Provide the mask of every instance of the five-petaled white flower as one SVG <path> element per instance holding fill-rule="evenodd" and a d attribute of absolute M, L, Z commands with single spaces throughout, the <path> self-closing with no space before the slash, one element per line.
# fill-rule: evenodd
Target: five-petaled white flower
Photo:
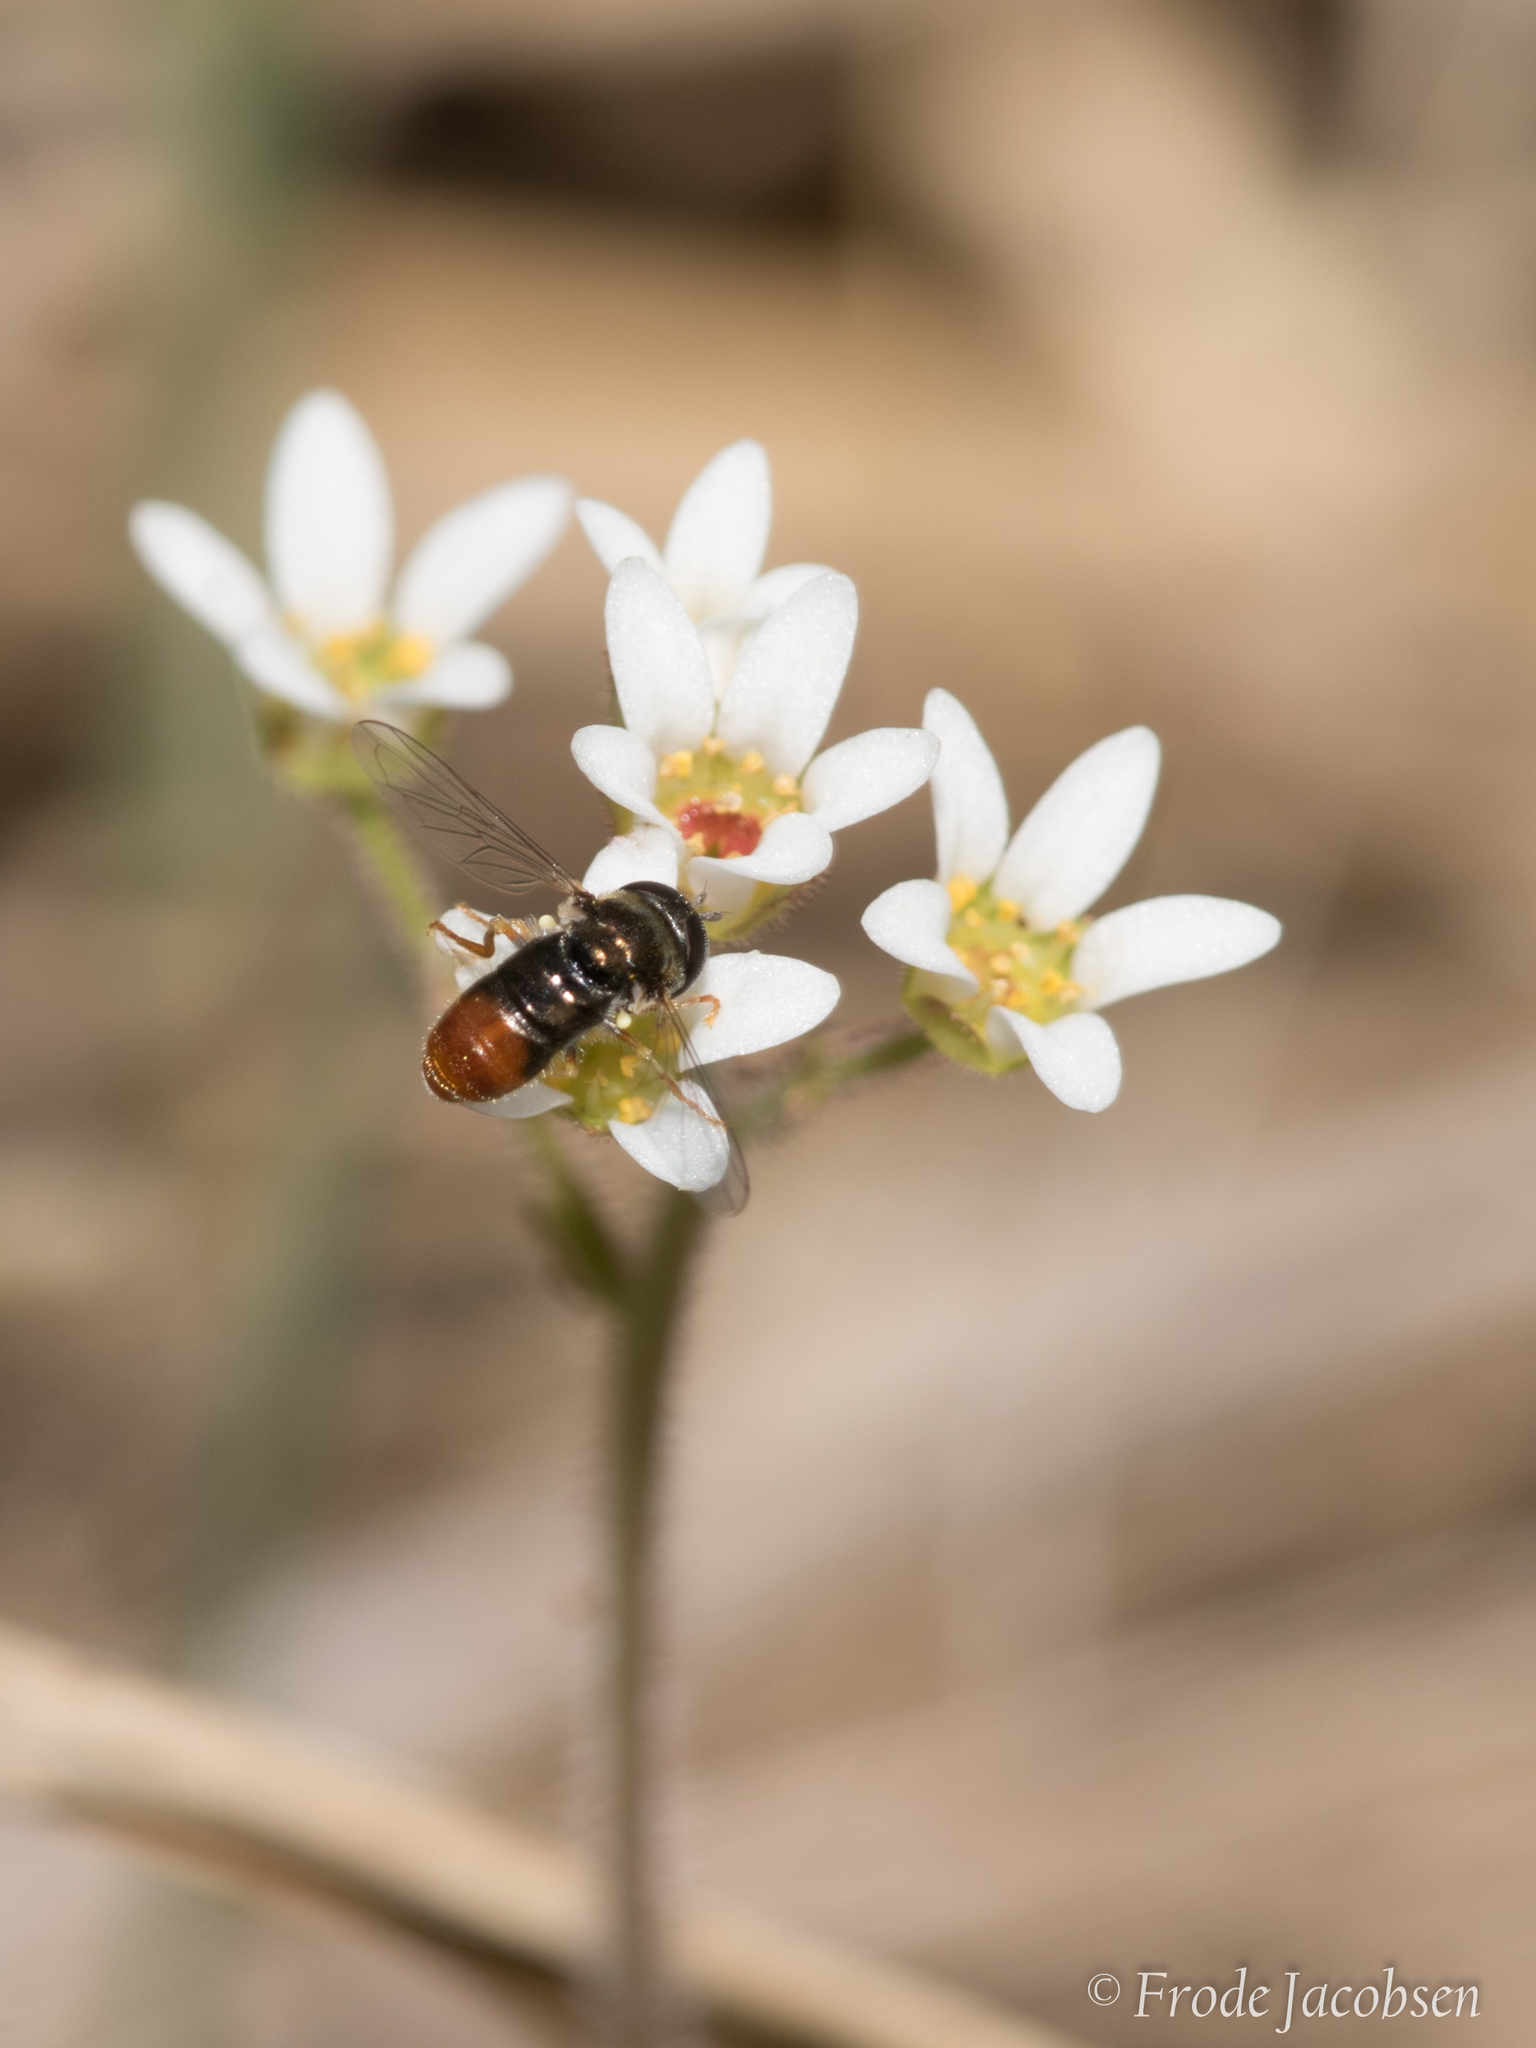
<path fill-rule="evenodd" d="M 1132 994 L 1237 968 L 1270 951 L 1281 934 L 1277 919 L 1247 904 L 1200 895 L 1150 899 L 1089 922 L 1082 915 L 1113 882 L 1141 836 L 1156 786 L 1160 757 L 1157 739 L 1146 727 L 1133 727 L 1101 741 L 1068 766 L 1009 840 L 1007 800 L 996 764 L 964 706 L 939 689 L 925 701 L 925 725 L 943 744 L 932 780 L 940 877 L 899 883 L 869 904 L 862 922 L 871 940 L 911 968 L 904 1000 L 941 1050 L 983 1071 L 999 1073 L 1028 1060 L 1046 1086 L 1070 1107 L 1097 1112 L 1113 1103 L 1121 1082 L 1120 1054 L 1113 1032 L 1097 1011 Z"/>
<path fill-rule="evenodd" d="M 772 520 L 772 487 L 767 453 L 757 441 L 743 439 L 718 452 L 692 482 L 678 505 L 662 550 L 630 516 L 601 501 L 583 498 L 576 503 L 577 517 L 602 564 L 612 574 L 623 559 L 640 558 L 664 577 L 701 630 L 718 692 L 723 690 L 742 647 L 767 615 L 810 578 L 827 573 L 820 564 L 789 564 L 761 574 Z"/>
<path fill-rule="evenodd" d="M 858 616 L 854 584 L 832 571 L 815 574 L 769 614 L 741 656 L 718 703 L 700 631 L 664 577 L 643 559 L 621 560 L 610 581 L 606 607 L 607 643 L 623 726 L 588 726 L 575 733 L 571 748 L 581 770 L 620 810 L 671 833 L 683 862 L 683 886 L 727 919 L 716 937 L 735 936 L 788 889 L 810 880 L 830 865 L 833 832 L 896 804 L 924 784 L 938 755 L 938 740 L 919 729 L 889 728 L 869 730 L 817 754 L 851 656 Z"/>
<path fill-rule="evenodd" d="M 715 1186 L 727 1171 L 729 1141 L 697 1087 L 686 1080 L 686 1067 L 760 1052 L 800 1035 L 824 1021 L 840 998 L 837 978 L 800 959 L 748 952 L 713 955 L 681 1004 L 690 1039 L 680 1063 L 691 1108 L 667 1087 L 657 1066 L 624 1037 L 603 1029 L 591 1033 L 536 1080 L 498 1100 L 470 1105 L 493 1116 L 518 1120 L 562 1108 L 593 1130 L 606 1128 L 640 1167 L 681 1189 L 695 1193 Z M 648 825 L 614 840 L 595 857 L 583 882 L 597 896 L 642 879 L 678 885 L 676 836 Z M 433 937 L 452 962 L 460 990 L 470 986 L 515 953 L 519 943 L 482 912 L 461 906 L 441 918 Z M 452 932 L 482 947 L 489 930 L 494 948 L 490 959 L 453 943 Z M 628 1038 L 645 1035 L 654 1021 L 642 1014 L 630 1020 Z"/>
<path fill-rule="evenodd" d="M 530 575 L 558 540 L 569 515 L 571 488 L 559 477 L 530 477 L 496 486 L 445 514 L 429 529 L 404 564 L 391 595 L 386 591 L 394 543 L 391 493 L 380 452 L 360 414 L 338 393 L 319 389 L 297 402 L 278 432 L 266 477 L 265 531 L 270 584 L 244 555 L 197 514 L 176 504 L 146 500 L 130 514 L 130 536 L 143 564 L 175 600 L 229 647 L 239 667 L 259 689 L 317 717 L 344 723 L 386 708 L 486 709 L 511 691 L 511 670 L 499 651 L 467 637 Z"/>

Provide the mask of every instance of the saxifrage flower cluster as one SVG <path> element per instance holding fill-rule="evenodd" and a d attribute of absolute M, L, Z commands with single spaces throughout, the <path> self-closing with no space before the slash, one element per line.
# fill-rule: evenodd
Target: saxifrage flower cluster
<path fill-rule="evenodd" d="M 929 692 L 921 728 L 879 727 L 822 747 L 853 652 L 859 605 L 850 579 L 816 563 L 763 569 L 773 513 L 767 455 L 749 439 L 718 453 L 683 495 L 662 548 L 617 507 L 583 497 L 575 513 L 609 576 L 605 628 L 618 717 L 575 732 L 573 757 L 613 808 L 619 834 L 592 860 L 583 885 L 598 896 L 646 879 L 686 891 L 710 917 L 714 945 L 739 940 L 831 864 L 834 835 L 932 784 L 938 849 L 938 878 L 897 883 L 865 910 L 867 936 L 906 966 L 904 1005 L 940 1053 L 991 1077 L 1029 1064 L 1061 1102 L 1090 1112 L 1107 1108 L 1121 1087 L 1120 1050 L 1101 1010 L 1135 993 L 1236 968 L 1272 948 L 1280 927 L 1265 911 L 1219 898 L 1175 895 L 1088 917 L 1137 845 L 1150 808 L 1160 763 L 1155 735 L 1137 726 L 1099 742 L 1061 774 L 1010 839 L 1006 796 L 994 760 L 965 708 L 944 689 Z M 224 642 L 255 688 L 321 729 L 383 714 L 407 726 L 425 713 L 494 707 L 513 686 L 504 656 L 472 636 L 537 567 L 562 535 L 574 496 L 564 479 L 537 476 L 496 485 L 437 520 L 388 585 L 394 531 L 387 473 L 366 424 L 341 396 L 321 390 L 301 400 L 280 429 L 267 475 L 267 577 L 193 511 L 157 501 L 135 507 L 130 532 L 144 565 L 182 606 Z M 707 1190 L 726 1171 L 727 1136 L 690 1095 L 689 1067 L 769 1050 L 822 1024 L 840 999 L 836 978 L 798 959 L 716 950 L 689 995 L 700 1017 L 670 1086 L 629 1034 L 593 1032 L 531 1083 L 480 1109 L 513 1120 L 556 1111 L 612 1136 L 646 1170 L 684 1189 Z M 533 929 L 460 905 L 435 931 L 462 990 L 498 967 Z"/>

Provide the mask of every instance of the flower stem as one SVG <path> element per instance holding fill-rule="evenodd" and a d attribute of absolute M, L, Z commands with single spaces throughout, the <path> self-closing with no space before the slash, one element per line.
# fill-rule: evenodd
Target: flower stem
<path fill-rule="evenodd" d="M 901 1026 L 850 1051 L 837 1051 L 838 1037 L 831 1033 L 820 1034 L 805 1043 L 796 1062 L 784 1076 L 763 1090 L 756 1098 L 733 1112 L 733 1124 L 743 1141 L 764 1137 L 801 1121 L 844 1089 L 898 1070 L 932 1050 L 926 1033 Z"/>
<path fill-rule="evenodd" d="M 688 1271 L 705 1229 L 706 1214 L 691 1196 L 669 1188 L 660 1201 L 645 1254 L 631 1271 L 612 1354 L 607 1455 L 609 1630 L 605 1684 L 610 1743 L 608 1912 L 611 1947 L 610 2029 L 615 2048 L 649 2048 L 659 2037 L 667 2004 L 655 1894 L 655 1568 L 663 1458 L 663 1422 L 668 1379 Z"/>
<path fill-rule="evenodd" d="M 410 954 L 419 958 L 426 943 L 427 928 L 433 914 L 417 865 L 394 823 L 373 793 L 347 790 L 335 796 L 336 808 L 346 823 L 365 872 Z"/>
<path fill-rule="evenodd" d="M 612 2048 L 653 2048 L 666 2026 L 669 1998 L 656 1880 L 655 1612 L 657 1536 L 663 1473 L 665 1403 L 687 1279 L 709 1218 L 693 1197 L 668 1186 L 659 1197 L 647 1239 L 635 1254 L 625 1253 L 568 1160 L 549 1118 L 536 1118 L 523 1127 L 544 1171 L 548 1192 L 534 1220 L 575 1283 L 609 1314 L 612 1324 L 603 1457 L 606 1593 L 601 1695 L 605 1807 L 603 1818 L 606 1967 L 599 1987 Z"/>

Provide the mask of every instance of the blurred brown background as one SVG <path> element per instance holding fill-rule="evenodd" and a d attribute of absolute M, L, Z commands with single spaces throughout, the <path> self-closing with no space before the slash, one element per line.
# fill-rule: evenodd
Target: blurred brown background
<path fill-rule="evenodd" d="M 4 0 L 0 15 L 0 608 L 6 1009 L 0 1178 L 0 1613 L 260 1700 L 541 1824 L 578 1831 L 597 1327 L 555 1284 L 526 1223 L 515 1134 L 433 1106 L 414 1082 L 415 1010 L 339 844 L 262 784 L 227 662 L 142 581 L 122 536 L 134 495 L 182 497 L 254 548 L 266 441 L 303 389 L 339 385 L 381 437 L 407 542 L 445 505 L 505 475 L 555 468 L 659 531 L 701 462 L 743 433 L 769 446 L 779 501 L 771 561 L 826 560 L 858 580 L 865 624 L 835 733 L 908 721 L 940 683 L 977 712 L 1021 812 L 1073 753 L 1126 722 L 1153 724 L 1168 762 L 1154 822 L 1114 900 L 1174 889 L 1237 895 L 1287 920 L 1281 953 L 1229 981 L 1152 996 L 1118 1016 L 1129 1078 L 1110 1116 L 1072 1117 L 1035 1086 L 926 1070 L 850 1102 L 757 1163 L 754 1206 L 713 1245 L 677 1403 L 671 1551 L 680 1870 L 989 1990 L 1091 2042 L 1138 2039 L 1130 2002 L 1094 2009 L 1092 1973 L 1415 1980 L 1484 1986 L 1483 2048 L 1526 2041 L 1536 1794 L 1536 968 L 1536 12 L 1519 0 L 565 0 L 225 0 Z M 0 1821 L 0 2033 L 19 2048 L 476 2048 L 567 2039 L 569 2020 L 353 1929 L 198 1902 L 90 1838 Z M 602 702 L 601 575 L 576 532 L 495 625 L 520 677 L 510 706 L 455 733 L 454 758 L 574 861 L 603 829 L 565 744 Z M 856 927 L 869 896 L 932 860 L 923 798 L 845 836 L 831 883 L 778 941 L 837 970 L 855 1021 L 891 1010 L 895 978 Z M 583 1159 L 621 1206 L 636 1178 L 596 1146 Z"/>

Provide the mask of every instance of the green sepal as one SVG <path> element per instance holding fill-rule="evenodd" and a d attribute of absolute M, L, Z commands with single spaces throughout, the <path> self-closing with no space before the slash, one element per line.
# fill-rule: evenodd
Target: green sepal
<path fill-rule="evenodd" d="M 1025 1055 L 999 1055 L 969 1024 L 957 1017 L 951 1007 L 926 986 L 932 978 L 919 969 L 910 969 L 904 981 L 902 999 L 904 1007 L 939 1052 L 972 1070 L 995 1078 L 1029 1064 Z"/>

